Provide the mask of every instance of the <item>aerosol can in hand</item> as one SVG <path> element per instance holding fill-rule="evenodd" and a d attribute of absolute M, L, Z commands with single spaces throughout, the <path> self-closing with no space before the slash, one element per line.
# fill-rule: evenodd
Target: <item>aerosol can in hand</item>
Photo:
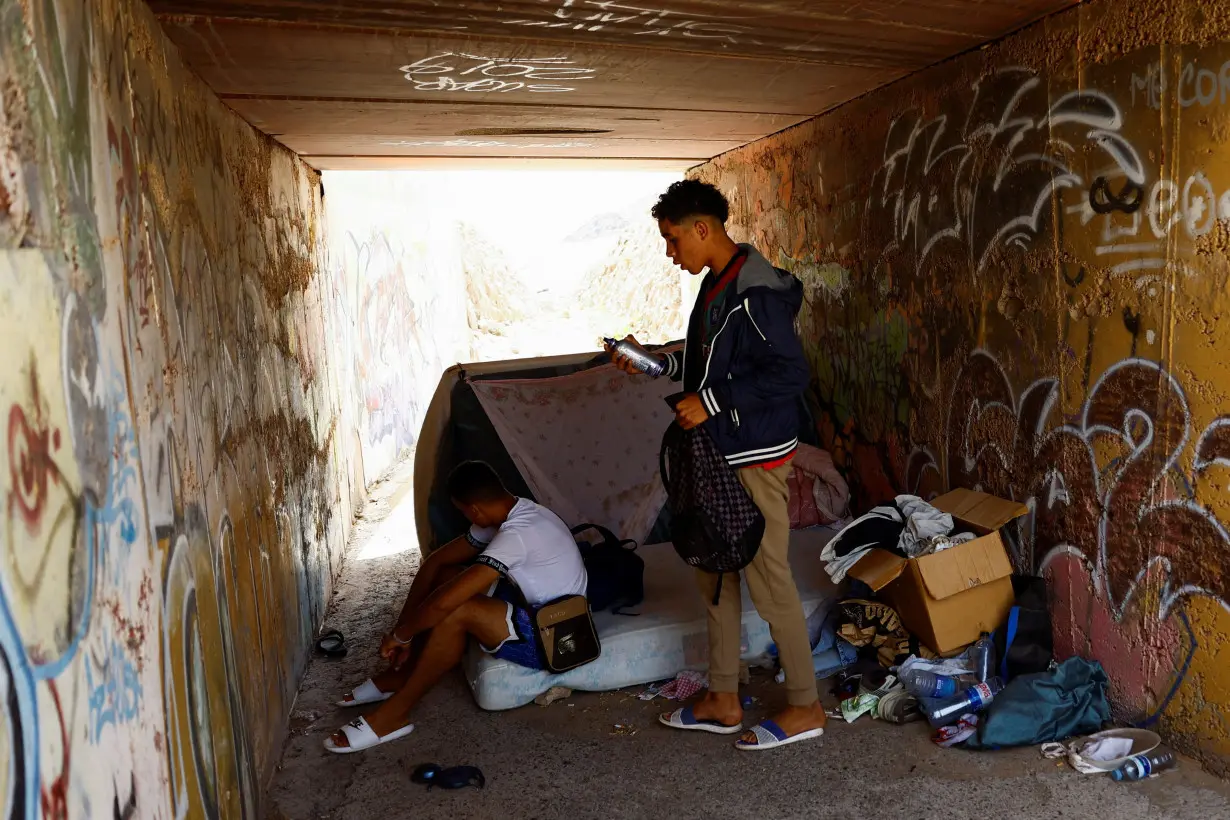
<path fill-rule="evenodd" d="M 666 365 L 662 358 L 651 353 L 630 340 L 618 341 L 612 338 L 604 338 L 604 342 L 612 349 L 612 356 L 622 356 L 628 359 L 637 370 L 651 377 L 657 377 L 665 373 Z"/>

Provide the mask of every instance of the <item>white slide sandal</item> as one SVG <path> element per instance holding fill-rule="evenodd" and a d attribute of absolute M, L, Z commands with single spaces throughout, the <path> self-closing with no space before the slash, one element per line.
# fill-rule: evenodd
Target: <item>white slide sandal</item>
<path fill-rule="evenodd" d="M 350 693 L 352 700 L 343 699 L 336 702 L 337 706 L 350 707 L 386 701 L 395 693 L 389 692 L 381 692 L 370 678 L 359 685 Z"/>
<path fill-rule="evenodd" d="M 399 739 L 408 735 L 415 729 L 414 724 L 409 724 L 382 737 L 377 736 L 364 717 L 360 717 L 339 729 L 345 736 L 349 745 L 345 746 L 338 746 L 333 740 L 332 736 L 325 739 L 324 746 L 328 751 L 338 754 L 347 754 L 361 751 Z"/>

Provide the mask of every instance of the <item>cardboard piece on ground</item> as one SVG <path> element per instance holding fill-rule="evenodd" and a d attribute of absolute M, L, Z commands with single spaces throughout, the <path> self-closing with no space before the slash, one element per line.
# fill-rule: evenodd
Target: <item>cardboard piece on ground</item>
<path fill-rule="evenodd" d="M 981 536 L 961 545 L 915 559 L 907 559 L 884 550 L 872 550 L 850 569 L 849 575 L 869 585 L 881 599 L 897 610 L 904 626 L 925 645 L 940 654 L 948 654 L 978 639 L 982 632 L 992 632 L 1002 624 L 1015 600 L 1011 581 L 1012 567 L 998 529 L 1029 511 L 1023 504 L 960 488 L 930 502 L 937 508 L 952 515 L 957 524 L 956 531 L 971 530 Z"/>

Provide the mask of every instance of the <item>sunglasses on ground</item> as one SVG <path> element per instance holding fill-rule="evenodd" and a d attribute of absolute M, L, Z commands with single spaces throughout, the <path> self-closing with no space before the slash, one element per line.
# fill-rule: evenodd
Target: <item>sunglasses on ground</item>
<path fill-rule="evenodd" d="M 411 780 L 416 783 L 426 785 L 430 788 L 437 787 L 448 789 L 458 789 L 472 786 L 480 789 L 485 786 L 485 778 L 483 774 L 478 768 L 471 766 L 462 766 L 445 768 L 433 763 L 427 763 L 417 767 L 411 775 Z"/>

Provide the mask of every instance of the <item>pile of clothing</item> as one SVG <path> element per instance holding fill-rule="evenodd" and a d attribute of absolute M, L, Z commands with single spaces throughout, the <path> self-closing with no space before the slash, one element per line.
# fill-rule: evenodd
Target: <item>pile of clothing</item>
<path fill-rule="evenodd" d="M 941 511 L 919 497 L 911 495 L 898 495 L 891 505 L 877 506 L 842 529 L 826 546 L 821 556 L 827 572 L 836 584 L 844 580 L 848 571 L 871 549 L 884 549 L 906 558 L 915 558 L 937 552 L 975 539 L 975 533 L 966 531 L 954 533 L 955 524 L 951 515 Z"/>

